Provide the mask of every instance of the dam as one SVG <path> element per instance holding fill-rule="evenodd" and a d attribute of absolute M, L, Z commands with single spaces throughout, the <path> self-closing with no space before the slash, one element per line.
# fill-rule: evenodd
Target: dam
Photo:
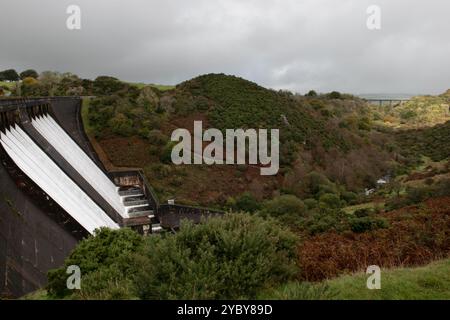
<path fill-rule="evenodd" d="M 222 213 L 207 209 L 160 203 L 154 191 L 140 169 L 107 171 L 99 159 L 84 131 L 81 115 L 82 98 L 77 97 L 29 98 L 0 99 L 0 297 L 19 297 L 46 285 L 48 270 L 59 267 L 79 241 L 103 227 L 114 229 L 128 227 L 143 235 L 150 235 L 164 230 L 174 231 L 179 227 L 181 219 L 189 219 L 197 223 L 205 216 L 217 215 Z"/>

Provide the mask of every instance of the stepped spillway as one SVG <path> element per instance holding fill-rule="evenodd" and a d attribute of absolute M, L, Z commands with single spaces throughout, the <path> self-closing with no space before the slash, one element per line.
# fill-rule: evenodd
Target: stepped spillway
<path fill-rule="evenodd" d="M 83 227 L 92 234 L 95 229 L 102 227 L 108 227 L 114 229 L 120 228 L 83 190 L 67 176 L 63 170 L 51 160 L 45 152 L 38 146 L 34 142 L 19 126 L 12 126 L 4 132 L 0 132 L 0 141 L 3 147 L 9 156 L 22 171 L 29 177 L 59 205 L 79 223 Z"/>
<path fill-rule="evenodd" d="M 74 169 L 78 171 L 91 186 L 124 218 L 129 218 L 128 211 L 124 204 L 120 195 L 119 196 L 118 188 L 108 177 L 62 128 L 58 124 L 50 115 L 39 116 L 34 117 L 31 122 L 33 126 L 65 159 Z"/>

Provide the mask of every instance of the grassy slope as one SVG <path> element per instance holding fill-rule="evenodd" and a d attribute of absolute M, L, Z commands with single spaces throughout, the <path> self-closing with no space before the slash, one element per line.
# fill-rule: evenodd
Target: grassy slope
<path fill-rule="evenodd" d="M 443 124 L 439 124 L 433 127 L 414 130 L 410 130 L 398 132 L 396 136 L 397 143 L 401 146 L 405 153 L 413 155 L 422 155 L 430 157 L 433 161 L 440 161 L 449 157 L 450 153 L 450 145 L 449 141 L 450 133 L 450 121 Z"/>
<path fill-rule="evenodd" d="M 92 127 L 90 126 L 88 114 L 89 112 L 90 103 L 90 99 L 88 98 L 84 98 L 83 101 L 81 110 L 81 114 L 83 123 L 84 129 L 87 135 L 90 136 L 92 135 L 93 131 Z"/>
<path fill-rule="evenodd" d="M 409 101 L 401 104 L 395 107 L 391 107 L 385 106 L 380 108 L 380 106 L 370 105 L 376 122 L 383 125 L 400 129 L 408 129 L 435 126 L 433 125 L 444 123 L 450 120 L 450 95 L 445 94 L 440 96 L 421 96 L 415 97 Z"/>
<path fill-rule="evenodd" d="M 332 280 L 328 281 L 330 288 L 339 292 L 337 298 L 340 299 L 406 299 L 450 299 L 450 259 L 432 263 L 426 266 L 417 268 L 404 268 L 382 271 L 381 286 L 381 290 L 368 290 L 366 286 L 367 275 L 362 273 L 350 276 L 345 276 Z"/>
<path fill-rule="evenodd" d="M 340 300 L 347 299 L 372 300 L 429 299 L 437 300 L 444 299 L 450 299 L 450 259 L 434 262 L 428 265 L 416 268 L 399 268 L 383 271 L 381 274 L 381 290 L 371 290 L 367 289 L 366 282 L 369 275 L 362 273 L 344 276 L 318 284 L 314 284 L 311 290 L 314 293 L 309 296 L 316 299 L 331 298 Z M 304 287 L 297 283 L 291 283 L 280 288 L 263 298 L 284 299 L 298 299 L 305 298 Z M 324 294 L 323 284 L 327 285 L 329 289 Z"/>
<path fill-rule="evenodd" d="M 12 89 L 14 87 L 15 83 L 16 82 L 10 82 L 0 81 L 0 86 L 4 86 L 10 88 L 8 89 Z"/>
<path fill-rule="evenodd" d="M 169 85 L 154 84 L 138 83 L 128 83 L 130 84 L 134 86 L 135 86 L 140 89 L 146 86 L 150 86 L 157 89 L 161 91 L 166 91 L 171 90 L 175 88 L 175 86 Z"/>
<path fill-rule="evenodd" d="M 321 283 L 317 283 L 306 287 L 308 291 L 305 293 L 305 284 L 291 283 L 283 286 L 271 292 L 261 295 L 260 298 L 265 299 L 325 299 L 348 300 L 414 300 L 418 299 L 435 300 L 446 300 L 450 299 L 450 259 L 433 262 L 425 266 L 414 268 L 399 268 L 382 271 L 381 278 L 381 290 L 369 290 L 366 286 L 366 282 L 369 275 L 362 273 L 344 276 Z M 39 290 L 21 298 L 27 300 L 47 300 L 48 297 L 45 290 Z"/>

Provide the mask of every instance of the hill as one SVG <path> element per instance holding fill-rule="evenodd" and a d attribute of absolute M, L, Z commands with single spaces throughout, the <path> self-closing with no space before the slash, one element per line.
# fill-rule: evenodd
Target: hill
<path fill-rule="evenodd" d="M 368 276 L 364 273 L 359 273 L 351 275 L 347 275 L 318 284 L 307 285 L 299 283 L 293 283 L 285 285 L 275 291 L 262 296 L 263 299 L 324 299 L 347 300 L 446 300 L 450 299 L 450 259 L 434 262 L 428 265 L 415 268 L 395 268 L 382 271 L 381 284 L 381 290 L 367 290 L 366 283 Z"/>
<path fill-rule="evenodd" d="M 449 141 L 450 133 L 450 120 L 448 122 L 431 127 L 401 131 L 397 132 L 395 136 L 397 142 L 401 147 L 405 155 L 416 156 L 416 157 L 425 156 L 429 157 L 435 161 L 441 161 L 447 159 L 450 154 L 450 145 Z"/>
<path fill-rule="evenodd" d="M 370 107 L 374 121 L 379 124 L 390 127 L 400 129 L 415 129 L 425 127 L 430 127 L 450 121 L 450 96 L 448 92 L 438 96 L 422 96 L 414 97 L 409 101 L 397 105 L 393 107 L 389 106 L 380 107 L 375 105 L 370 105 Z"/>
<path fill-rule="evenodd" d="M 238 198 L 247 191 L 258 200 L 268 199 L 282 190 L 303 197 L 302 191 L 298 181 L 303 180 L 309 172 L 315 171 L 345 189 L 357 191 L 373 185 L 377 179 L 388 172 L 392 157 L 384 134 L 372 129 L 370 121 L 364 111 L 364 101 L 350 96 L 332 95 L 305 97 L 286 92 L 270 90 L 241 78 L 219 74 L 207 74 L 179 84 L 172 90 L 162 92 L 152 87 L 120 89 L 108 96 L 96 98 L 90 102 L 89 111 L 85 115 L 85 124 L 113 165 L 143 167 L 147 176 L 163 198 L 174 198 L 184 203 L 205 205 L 224 206 L 230 198 Z M 213 127 L 223 130 L 229 128 L 279 128 L 281 141 L 280 154 L 282 167 L 277 177 L 260 177 L 257 168 L 247 166 L 173 166 L 168 159 L 172 145 L 168 139 L 175 128 L 186 128 L 192 131 L 194 120 L 202 120 L 204 128 Z"/>

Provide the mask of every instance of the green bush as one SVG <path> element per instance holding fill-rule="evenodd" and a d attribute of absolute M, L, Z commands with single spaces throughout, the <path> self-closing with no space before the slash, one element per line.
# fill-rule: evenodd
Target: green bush
<path fill-rule="evenodd" d="M 317 200 L 310 198 L 303 200 L 304 204 L 305 205 L 308 210 L 309 208 L 309 210 L 317 207 L 318 205 L 318 204 Z"/>
<path fill-rule="evenodd" d="M 26 78 L 30 77 L 36 79 L 37 79 L 39 75 L 36 71 L 32 69 L 28 69 L 20 73 L 20 79 L 24 80 Z"/>
<path fill-rule="evenodd" d="M 279 217 L 285 215 L 293 216 L 298 217 L 302 217 L 305 213 L 305 206 L 302 200 L 293 195 L 282 195 L 264 203 L 262 211 L 264 214 L 269 215 L 275 217 Z"/>
<path fill-rule="evenodd" d="M 122 82 L 116 78 L 108 76 L 99 76 L 94 80 L 93 85 L 93 93 L 96 95 L 110 95 L 114 93 L 116 93 L 122 90 L 126 90 L 128 87 L 128 85 Z"/>
<path fill-rule="evenodd" d="M 134 283 L 138 297 L 142 299 L 224 299 L 255 298 L 260 291 L 278 285 L 292 278 L 296 271 L 296 238 L 294 234 L 280 227 L 272 221 L 268 221 L 258 217 L 245 214 L 228 214 L 221 218 L 211 218 L 202 224 L 196 226 L 189 222 L 184 221 L 179 232 L 164 238 L 158 237 L 152 237 L 148 239 L 145 255 L 140 257 L 138 268 Z"/>
<path fill-rule="evenodd" d="M 358 200 L 358 196 L 356 193 L 348 191 L 343 191 L 341 195 L 342 198 L 347 204 L 352 205 L 356 204 Z"/>
<path fill-rule="evenodd" d="M 341 201 L 339 196 L 335 194 L 329 193 L 327 193 L 320 196 L 319 201 L 319 203 L 321 203 L 325 205 L 330 208 L 340 208 L 341 206 Z"/>
<path fill-rule="evenodd" d="M 341 210 L 332 209 L 328 208 L 321 208 L 321 209 L 314 211 L 310 218 L 306 220 L 303 224 L 306 231 L 312 235 L 325 232 L 331 230 L 333 230 L 337 232 L 341 232 L 348 229 L 347 222 L 347 215 Z"/>
<path fill-rule="evenodd" d="M 374 214 L 374 210 L 370 208 L 360 208 L 362 209 L 358 209 L 353 213 L 355 217 L 362 218 L 362 217 L 366 217 L 370 216 Z"/>
<path fill-rule="evenodd" d="M 304 96 L 311 97 L 316 97 L 317 95 L 316 91 L 312 90 L 311 90 Z"/>
<path fill-rule="evenodd" d="M 336 91 L 332 91 L 331 93 L 327 94 L 327 97 L 330 99 L 341 99 L 342 97 L 341 93 L 340 93 Z"/>
<path fill-rule="evenodd" d="M 108 124 L 112 131 L 116 134 L 123 136 L 129 136 L 133 134 L 134 132 L 133 122 L 123 114 L 118 112 L 115 116 L 108 121 Z"/>
<path fill-rule="evenodd" d="M 382 218 L 377 218 L 368 216 L 364 216 L 362 217 L 356 217 L 351 219 L 350 222 L 350 228 L 353 232 L 357 233 L 361 233 L 374 230 L 377 229 L 384 228 L 388 228 L 388 221 Z"/>
<path fill-rule="evenodd" d="M 102 290 L 109 290 L 112 282 L 123 282 L 131 276 L 131 269 L 134 254 L 139 252 L 143 248 L 144 242 L 144 238 L 135 232 L 129 229 L 122 229 L 115 231 L 105 228 L 96 231 L 94 236 L 91 236 L 80 242 L 74 250 L 66 260 L 64 266 L 61 268 L 49 271 L 47 288 L 48 292 L 51 297 L 60 298 L 71 295 L 72 293 L 86 295 L 87 293 L 102 296 Z M 71 291 L 67 289 L 66 284 L 67 277 L 66 270 L 69 265 L 78 265 L 81 271 L 81 291 Z"/>
<path fill-rule="evenodd" d="M 261 208 L 261 204 L 257 201 L 251 193 L 246 192 L 236 199 L 233 208 L 235 211 L 254 212 L 255 212 Z"/>

